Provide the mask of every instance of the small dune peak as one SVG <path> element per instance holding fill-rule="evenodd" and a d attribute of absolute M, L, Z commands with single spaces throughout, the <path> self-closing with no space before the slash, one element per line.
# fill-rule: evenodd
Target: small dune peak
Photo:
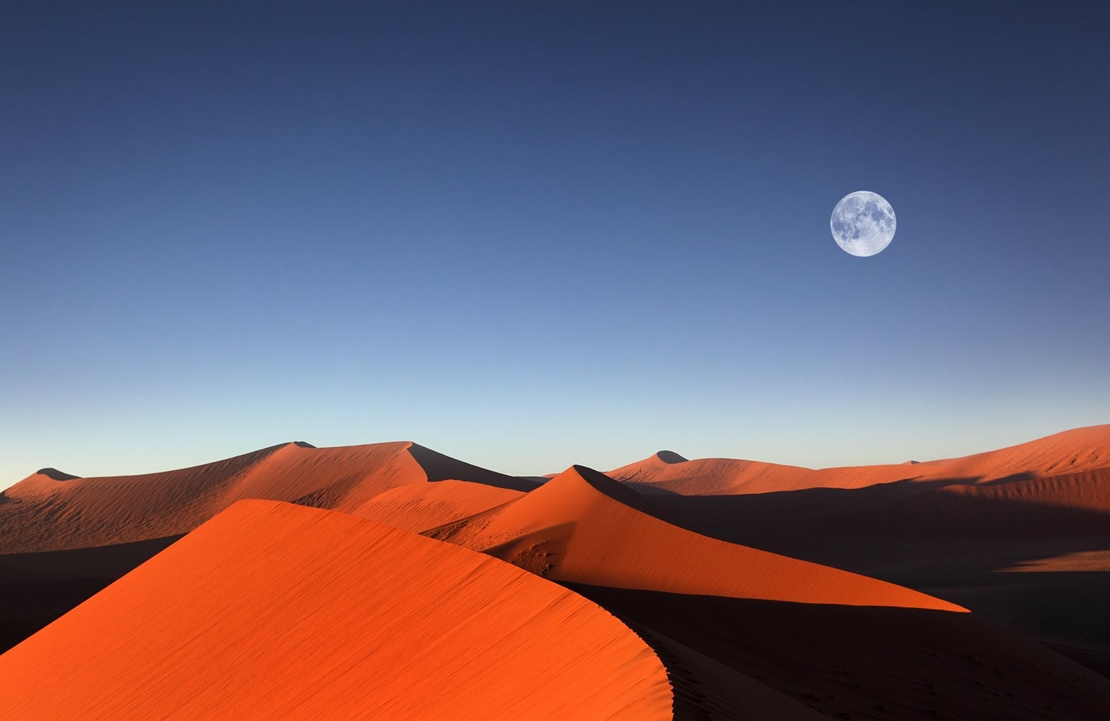
<path fill-rule="evenodd" d="M 576 464 L 556 475 L 542 486 L 546 489 L 562 489 L 566 493 L 579 493 L 586 492 L 590 489 L 606 496 L 626 502 L 632 501 L 638 505 L 639 494 L 621 483 L 600 472 L 588 467 Z"/>
<path fill-rule="evenodd" d="M 675 525 L 680 525 L 666 512 L 654 506 L 637 491 L 605 474 L 585 466 L 573 465 L 546 483 L 542 488 L 562 489 L 562 493 L 578 495 L 582 498 L 582 492 L 587 491 L 587 487 L 593 491 L 643 513 L 666 521 Z"/>
<path fill-rule="evenodd" d="M 317 447 L 307 442 L 303 441 L 294 441 L 289 444 L 300 448 L 311 449 L 316 449 Z"/>
<path fill-rule="evenodd" d="M 655 454 L 655 458 L 666 464 L 675 464 L 688 462 L 688 459 L 670 450 L 661 450 Z"/>
<path fill-rule="evenodd" d="M 575 464 L 552 480 L 558 480 L 564 478 L 573 478 L 583 480 L 596 489 L 605 493 L 614 492 L 620 493 L 622 489 L 626 490 L 623 485 L 606 475 L 586 466 Z"/>
<path fill-rule="evenodd" d="M 51 467 L 39 469 L 36 473 L 36 475 L 42 475 L 56 481 L 65 481 L 79 479 L 79 476 L 68 474 Z"/>

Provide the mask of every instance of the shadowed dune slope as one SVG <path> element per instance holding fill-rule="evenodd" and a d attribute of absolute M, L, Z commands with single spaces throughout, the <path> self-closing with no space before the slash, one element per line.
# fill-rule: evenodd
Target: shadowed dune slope
<path fill-rule="evenodd" d="M 137 476 L 71 479 L 59 474 L 36 473 L 0 494 L 0 553 L 58 550 L 132 542 L 184 534 L 238 500 L 253 498 L 285 501 L 354 513 L 379 495 L 403 486 L 454 479 L 476 483 L 455 484 L 450 492 L 439 489 L 421 511 L 431 527 L 457 518 L 454 507 L 464 516 L 481 507 L 480 497 L 495 505 L 534 484 L 463 463 L 408 442 L 398 442 L 334 448 L 316 448 L 300 443 L 288 443 L 223 461 L 180 470 Z M 390 520 L 380 507 L 372 512 L 380 520 Z"/>
<path fill-rule="evenodd" d="M 858 721 L 985 721 L 1103 721 L 1110 717 L 1110 681 L 1043 646 L 973 614 L 957 614 L 917 609 L 820 605 L 672 594 L 569 584 L 574 590 L 606 607 L 638 630 L 647 627 L 655 634 L 639 631 L 669 665 L 673 663 L 666 640 L 678 642 L 699 658 L 707 657 L 831 718 Z"/>
<path fill-rule="evenodd" d="M 621 616 L 622 620 L 653 648 L 665 665 L 671 682 L 674 699 L 674 714 L 677 721 L 828 721 L 828 717 L 814 710 L 802 700 L 796 700 L 703 654 L 632 621 L 626 616 Z M 592 587 L 578 586 L 575 591 L 589 591 Z"/>
<path fill-rule="evenodd" d="M 0 555 L 0 654 L 5 651 L 88 598 L 166 547 L 176 538 L 172 537 L 134 543 L 73 550 Z"/>
<path fill-rule="evenodd" d="M 646 500 L 614 480 L 588 468 L 574 466 L 539 488 L 510 503 L 428 532 L 431 536 L 483 551 L 550 579 L 602 586 L 680 593 L 812 603 L 909 607 L 961 611 L 961 607 L 902 587 L 842 571 L 705 537 L 652 516 Z"/>
<path fill-rule="evenodd" d="M 701 532 L 720 539 L 871 576 L 940 597 L 1053 644 L 1110 676 L 1110 619 L 1104 610 L 1110 594 L 1110 567 L 1090 563 L 1110 550 L 1110 468 L 1055 476 L 973 483 L 934 481 L 883 484 L 860 489 L 819 488 L 775 493 L 720 496 L 660 495 L 651 499 Z M 1025 566 L 1041 570 L 1036 573 L 1006 573 Z"/>
<path fill-rule="evenodd" d="M 344 514 L 274 502 L 246 501 L 238 503 L 0 658 L 0 691 L 5 717 L 24 719 L 185 719 L 208 718 L 293 719 L 670 719 L 673 698 L 664 667 L 651 649 L 621 621 L 579 595 L 483 555 Z"/>
<path fill-rule="evenodd" d="M 609 475 L 618 480 L 657 490 L 688 495 L 707 495 L 759 493 L 821 487 L 836 488 L 855 488 L 903 480 L 941 480 L 962 479 L 981 483 L 1015 478 L 1045 477 L 1086 472 L 1110 467 L 1110 424 L 1067 431 L 1016 446 L 965 457 L 909 464 L 831 468 L 818 470 L 738 459 L 705 459 L 686 461 L 676 454 L 664 451 L 649 458 L 611 471 Z"/>

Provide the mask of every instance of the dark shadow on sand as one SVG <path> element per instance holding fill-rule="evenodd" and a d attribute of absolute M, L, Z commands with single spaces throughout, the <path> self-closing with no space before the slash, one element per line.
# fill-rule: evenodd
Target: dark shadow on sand
<path fill-rule="evenodd" d="M 672 640 L 834 718 L 880 721 L 911 721 L 941 718 L 968 720 L 1061 718 L 1096 721 L 1110 718 L 1110 681 L 1041 645 L 977 615 L 913 609 L 822 605 L 684 595 L 563 583 L 626 621 Z"/>

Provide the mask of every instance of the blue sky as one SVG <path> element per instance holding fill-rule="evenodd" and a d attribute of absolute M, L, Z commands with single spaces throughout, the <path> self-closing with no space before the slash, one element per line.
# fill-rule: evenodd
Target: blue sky
<path fill-rule="evenodd" d="M 654 3 L 574 2 L 295 4 L 6 3 L 0 22 L 0 488 L 47 464 L 80 475 L 156 470 L 210 460 L 289 440 L 332 445 L 408 439 L 504 472 L 547 473 L 577 462 L 605 469 L 669 448 L 688 456 L 733 456 L 821 467 L 959 455 L 1110 419 L 1110 224 L 1106 212 L 1110 189 L 1110 15 L 1100 4 L 908 3 Z M 898 212 L 898 236 L 878 257 L 854 258 L 836 248 L 828 217 L 840 197 L 859 188 L 881 193 Z"/>

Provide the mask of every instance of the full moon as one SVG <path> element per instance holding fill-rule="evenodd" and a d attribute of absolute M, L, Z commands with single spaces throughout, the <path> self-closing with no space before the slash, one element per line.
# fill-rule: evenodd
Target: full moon
<path fill-rule="evenodd" d="M 830 221 L 832 236 L 841 249 L 850 254 L 859 257 L 868 257 L 878 254 L 888 246 L 894 237 L 896 229 L 896 218 L 893 208 L 882 196 L 870 191 L 856 191 L 846 196 L 839 201 L 833 210 Z"/>

